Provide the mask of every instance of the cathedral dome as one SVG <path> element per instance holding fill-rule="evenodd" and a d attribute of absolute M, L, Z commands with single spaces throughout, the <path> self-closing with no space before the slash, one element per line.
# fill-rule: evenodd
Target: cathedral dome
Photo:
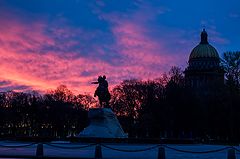
<path fill-rule="evenodd" d="M 217 51 L 214 47 L 209 44 L 200 44 L 196 46 L 191 52 L 189 59 L 200 58 L 219 58 L 218 52 Z"/>
<path fill-rule="evenodd" d="M 197 45 L 191 52 L 190 57 L 189 55 L 189 60 L 203 58 L 218 58 L 219 60 L 219 56 L 217 51 L 213 46 L 208 43 L 207 36 L 208 36 L 206 31 L 205 30 L 204 28 L 201 34 L 201 40 L 200 44 Z"/>
<path fill-rule="evenodd" d="M 201 34 L 201 40 L 199 44 L 194 48 L 193 49 L 189 57 L 188 66 L 184 71 L 185 75 L 186 86 L 194 90 L 197 94 L 206 96 L 211 93 L 215 93 L 219 85 L 221 87 L 224 82 L 224 73 L 223 69 L 220 64 L 220 59 L 219 55 L 217 51 L 213 46 L 208 43 L 208 41 L 207 37 L 208 37 L 207 33 L 204 28 Z"/>

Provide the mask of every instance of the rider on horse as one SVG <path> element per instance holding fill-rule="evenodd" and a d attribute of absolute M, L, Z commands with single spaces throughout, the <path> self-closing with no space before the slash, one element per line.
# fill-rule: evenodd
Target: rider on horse
<path fill-rule="evenodd" d="M 98 77 L 98 81 L 96 82 L 92 82 L 92 84 L 99 84 L 99 85 L 96 90 L 94 94 L 94 97 L 98 96 L 99 102 L 100 102 L 100 106 L 102 107 L 102 103 L 105 102 L 106 106 L 104 107 L 109 107 L 109 101 L 111 97 L 110 98 L 110 94 L 108 90 L 108 82 L 106 80 L 106 76 L 104 75 L 103 77 L 101 76 Z"/>

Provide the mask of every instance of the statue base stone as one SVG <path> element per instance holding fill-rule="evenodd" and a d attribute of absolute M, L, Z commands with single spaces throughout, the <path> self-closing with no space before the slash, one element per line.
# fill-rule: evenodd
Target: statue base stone
<path fill-rule="evenodd" d="M 129 137 L 125 134 L 118 120 L 113 112 L 110 108 L 92 108 L 94 109 L 90 109 L 88 113 L 88 117 L 90 120 L 90 125 L 83 130 L 78 136 L 79 137 L 85 137 L 104 138 L 125 138 Z"/>

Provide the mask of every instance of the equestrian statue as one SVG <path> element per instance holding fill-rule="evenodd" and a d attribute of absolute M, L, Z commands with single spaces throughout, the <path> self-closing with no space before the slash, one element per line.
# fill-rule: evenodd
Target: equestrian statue
<path fill-rule="evenodd" d="M 103 76 L 99 76 L 97 82 L 92 82 L 92 84 L 98 84 L 98 86 L 94 94 L 94 97 L 98 96 L 99 102 L 101 107 L 108 108 L 109 108 L 109 102 L 111 98 L 111 96 L 108 89 L 108 83 L 106 79 L 106 77 L 104 74 Z M 106 105 L 103 105 L 104 104 Z"/>

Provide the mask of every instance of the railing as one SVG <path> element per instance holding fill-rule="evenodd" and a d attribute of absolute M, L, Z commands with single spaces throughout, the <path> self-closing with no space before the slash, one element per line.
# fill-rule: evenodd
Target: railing
<path fill-rule="evenodd" d="M 204 154 L 215 153 L 228 150 L 227 153 L 227 159 L 236 159 L 236 155 L 235 152 L 236 152 L 240 153 L 240 150 L 233 146 L 228 146 L 221 148 L 212 150 L 202 151 L 195 151 L 179 149 L 170 146 L 165 144 L 159 144 L 149 147 L 142 149 L 128 150 L 130 149 L 121 149 L 109 146 L 105 144 L 99 143 L 94 143 L 82 146 L 78 146 L 72 147 L 72 145 L 68 146 L 63 146 L 58 144 L 48 143 L 29 143 L 31 144 L 17 145 L 0 145 L 0 148 L 25 148 L 30 147 L 36 145 L 36 154 L 34 155 L 16 155 L 8 154 L 6 155 L 0 154 L 0 158 L 51 158 L 70 158 L 72 157 L 67 157 L 61 156 L 63 157 L 58 157 L 48 156 L 44 155 L 44 145 L 45 145 L 56 148 L 63 149 L 72 149 L 70 150 L 77 149 L 82 149 L 95 146 L 95 151 L 94 158 L 97 159 L 102 159 L 104 158 L 102 154 L 102 147 L 110 150 L 129 153 L 149 151 L 149 150 L 158 149 L 158 152 L 156 158 L 159 159 L 166 159 L 166 154 L 165 149 L 168 149 L 182 153 L 199 154 Z M 86 158 L 80 157 L 73 157 L 71 158 L 78 159 L 84 159 Z"/>

